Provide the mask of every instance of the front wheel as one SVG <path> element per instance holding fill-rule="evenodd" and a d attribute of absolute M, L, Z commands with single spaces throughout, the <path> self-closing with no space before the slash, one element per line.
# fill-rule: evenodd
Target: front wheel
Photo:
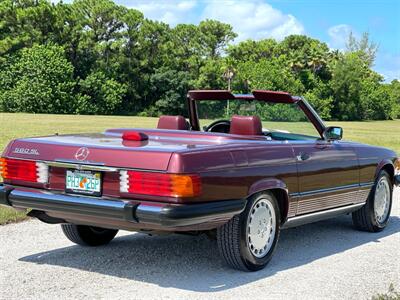
<path fill-rule="evenodd" d="M 392 204 L 393 188 L 389 174 L 385 171 L 381 171 L 378 176 L 365 205 L 358 210 L 352 213 L 353 222 L 356 228 L 360 230 L 374 232 L 378 232 L 384 229 L 389 221 Z"/>
<path fill-rule="evenodd" d="M 62 230 L 66 237 L 71 241 L 79 245 L 86 246 L 98 246 L 107 244 L 115 237 L 119 230 L 108 229 L 91 226 L 70 224 L 61 224 Z"/>
<path fill-rule="evenodd" d="M 270 193 L 263 193 L 250 198 L 245 210 L 241 214 L 234 217 L 227 223 L 217 229 L 217 239 L 219 251 L 227 264 L 236 269 L 246 271 L 256 271 L 264 268 L 271 259 L 279 238 L 280 230 L 280 216 L 279 207 L 276 198 Z"/>

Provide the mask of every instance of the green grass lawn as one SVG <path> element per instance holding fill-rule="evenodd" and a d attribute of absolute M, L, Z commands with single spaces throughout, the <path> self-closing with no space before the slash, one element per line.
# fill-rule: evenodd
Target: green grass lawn
<path fill-rule="evenodd" d="M 154 128 L 157 123 L 157 118 L 134 117 L 118 116 L 88 116 L 66 115 L 23 114 L 12 114 L 0 113 L 0 124 L 1 128 L 0 139 L 0 150 L 1 152 L 9 141 L 14 138 L 47 135 L 57 133 L 61 134 L 70 133 L 95 132 L 100 132 L 108 128 L 125 127 Z M 388 147 L 400 153 L 400 120 L 392 121 L 354 122 L 328 122 L 329 125 L 337 125 L 344 127 L 344 139 L 356 141 L 373 145 Z M 6 207 L 0 207 L 0 225 L 25 219 L 25 214 Z M 298 124 L 284 124 L 290 127 L 294 125 L 298 128 Z M 269 124 L 264 124 L 264 127 L 270 128 Z"/>

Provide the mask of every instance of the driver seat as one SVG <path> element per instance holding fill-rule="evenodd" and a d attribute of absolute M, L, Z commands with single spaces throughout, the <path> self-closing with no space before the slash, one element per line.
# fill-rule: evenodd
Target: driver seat
<path fill-rule="evenodd" d="M 231 121 L 230 130 L 229 134 L 244 135 L 263 135 L 262 130 L 262 124 L 260 118 L 257 116 L 249 116 L 233 115 Z"/>

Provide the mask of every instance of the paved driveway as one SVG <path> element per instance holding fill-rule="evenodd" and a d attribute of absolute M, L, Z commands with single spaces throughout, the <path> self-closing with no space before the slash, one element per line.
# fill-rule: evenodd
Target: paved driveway
<path fill-rule="evenodd" d="M 30 298 L 51 299 L 91 298 L 124 299 L 216 299 L 366 299 L 379 292 L 385 292 L 391 282 L 400 290 L 400 191 L 397 190 L 391 221 L 385 231 L 375 234 L 355 231 L 352 227 L 350 216 L 345 216 L 283 231 L 276 254 L 266 269 L 255 273 L 238 272 L 225 267 L 218 255 L 216 244 L 203 236 L 195 237 L 176 235 L 151 237 L 146 235 L 123 232 L 108 246 L 97 248 L 84 248 L 71 244 L 63 235 L 59 226 L 44 224 L 38 221 L 32 221 L 0 227 L 0 299 L 26 299 Z"/>

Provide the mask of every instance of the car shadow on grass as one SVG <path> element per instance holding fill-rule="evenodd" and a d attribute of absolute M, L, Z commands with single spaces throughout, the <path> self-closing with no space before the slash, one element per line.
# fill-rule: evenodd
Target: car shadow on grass
<path fill-rule="evenodd" d="M 379 243 L 380 239 L 400 232 L 400 218 L 396 216 L 392 217 L 388 226 L 384 231 L 377 233 L 362 232 L 354 230 L 349 215 L 282 231 L 278 247 L 272 260 L 264 270 L 252 273 L 247 273 L 233 270 L 225 266 L 219 255 L 216 243 L 203 236 L 188 236 L 180 235 L 150 236 L 142 234 L 135 234 L 118 237 L 109 245 L 95 248 L 72 246 L 35 254 L 21 258 L 20 261 L 41 264 L 60 266 L 98 273 L 110 276 L 155 284 L 160 286 L 202 292 L 214 292 L 233 288 L 268 277 L 285 270 L 305 265 L 316 260 L 343 252 L 367 243 Z"/>

